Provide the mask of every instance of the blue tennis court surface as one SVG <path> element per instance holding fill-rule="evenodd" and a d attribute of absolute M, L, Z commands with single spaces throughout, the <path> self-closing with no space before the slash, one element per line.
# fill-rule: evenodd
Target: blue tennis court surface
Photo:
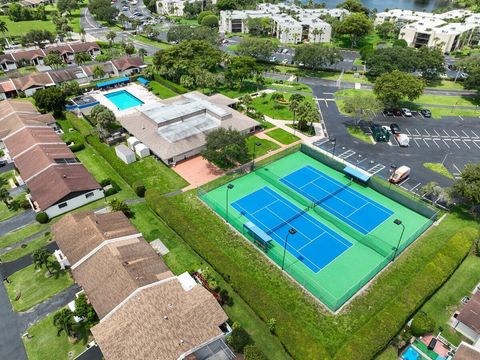
<path fill-rule="evenodd" d="M 289 252 L 313 271 L 318 272 L 346 250 L 353 245 L 350 242 L 308 214 L 303 210 L 299 208 L 268 187 L 264 187 L 232 203 L 232 207 L 272 237 L 279 245 L 284 246 L 288 230 L 292 227 L 299 231 L 294 235 L 289 235 L 287 247 Z"/>
<path fill-rule="evenodd" d="M 351 188 L 346 184 L 341 183 L 311 166 L 308 165 L 280 179 L 285 184 L 303 196 L 316 204 L 353 228 L 366 235 L 390 217 L 393 213 L 392 211 L 356 191 Z"/>

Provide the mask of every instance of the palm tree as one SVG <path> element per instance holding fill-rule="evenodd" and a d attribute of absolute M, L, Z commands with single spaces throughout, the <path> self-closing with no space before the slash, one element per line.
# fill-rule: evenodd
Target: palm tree
<path fill-rule="evenodd" d="M 72 337 L 76 335 L 75 334 L 76 324 L 74 320 L 74 315 L 72 311 L 68 308 L 64 308 L 55 314 L 53 318 L 53 322 L 54 326 L 58 329 L 57 336 L 59 336 L 64 330 L 68 337 Z"/>
<path fill-rule="evenodd" d="M 7 189 L 3 188 L 0 188 L 0 201 L 4 202 L 4 203 L 7 207 L 7 209 L 10 205 L 10 200 L 12 200 L 12 198 L 9 193 Z"/>
<path fill-rule="evenodd" d="M 83 64 L 89 61 L 91 61 L 91 56 L 86 52 L 77 52 L 79 53 L 75 53 L 74 58 L 75 63 L 79 65 Z"/>
<path fill-rule="evenodd" d="M 126 25 L 129 21 L 128 17 L 125 14 L 121 13 L 118 17 L 118 21 L 120 22 L 123 29 L 126 29 Z"/>
<path fill-rule="evenodd" d="M 105 72 L 103 68 L 101 66 L 97 65 L 93 68 L 92 72 L 94 77 L 99 79 L 105 76 Z"/>
<path fill-rule="evenodd" d="M 3 36 L 5 36 L 5 32 L 9 31 L 8 30 L 8 28 L 5 21 L 1 20 L 0 21 L 0 32 L 1 32 Z"/>
<path fill-rule="evenodd" d="M 317 37 L 319 36 L 320 38 L 321 36 L 324 32 L 322 29 L 316 28 L 312 31 L 312 33 L 314 36 L 314 43 L 318 42 L 317 41 Z"/>
<path fill-rule="evenodd" d="M 113 44 L 113 41 L 116 37 L 117 36 L 115 32 L 113 31 L 108 32 L 106 35 L 105 34 L 107 40 L 109 40 L 110 46 L 111 48 Z"/>
<path fill-rule="evenodd" d="M 143 62 L 145 56 L 148 54 L 146 50 L 142 48 L 141 47 L 138 51 L 138 54 L 141 58 Z"/>
<path fill-rule="evenodd" d="M 292 94 L 289 99 L 289 110 L 292 111 L 293 115 L 293 126 L 295 127 L 296 118 L 296 114 L 301 103 L 305 100 L 305 96 L 301 94 L 295 93 L 296 94 Z"/>
<path fill-rule="evenodd" d="M 85 42 L 85 37 L 86 33 L 85 29 L 81 27 L 79 30 L 79 34 L 82 42 Z"/>
<path fill-rule="evenodd" d="M 40 248 L 32 253 L 32 257 L 33 263 L 36 269 L 41 268 L 44 264 L 49 274 L 51 274 L 50 267 L 50 253 L 44 248 Z"/>
<path fill-rule="evenodd" d="M 146 78 L 151 80 L 154 79 L 155 72 L 155 68 L 154 65 L 150 65 L 145 68 L 143 73 Z"/>

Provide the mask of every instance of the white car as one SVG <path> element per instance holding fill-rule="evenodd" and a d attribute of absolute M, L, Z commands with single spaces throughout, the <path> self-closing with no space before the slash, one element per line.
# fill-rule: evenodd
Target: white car
<path fill-rule="evenodd" d="M 409 110 L 411 109 L 406 108 L 402 108 L 402 110 L 401 110 L 403 115 L 406 117 L 411 117 L 413 116 L 411 111 Z"/>
<path fill-rule="evenodd" d="M 283 61 L 282 59 L 282 64 L 286 65 L 287 63 L 288 65 L 288 59 L 284 59 Z"/>

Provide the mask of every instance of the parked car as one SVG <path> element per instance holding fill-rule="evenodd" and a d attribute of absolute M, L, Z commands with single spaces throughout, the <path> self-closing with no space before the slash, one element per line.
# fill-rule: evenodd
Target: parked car
<path fill-rule="evenodd" d="M 427 118 L 431 118 L 432 115 L 430 110 L 426 109 L 423 109 L 419 112 L 421 113 L 423 117 Z"/>
<path fill-rule="evenodd" d="M 399 133 L 394 135 L 400 147 L 408 147 L 410 139 L 409 139 L 408 135 Z"/>
<path fill-rule="evenodd" d="M 289 50 L 290 49 L 286 48 L 282 50 L 282 52 L 283 54 L 287 54 Z"/>
<path fill-rule="evenodd" d="M 401 132 L 401 130 L 398 124 L 394 123 L 393 123 L 390 125 L 390 129 L 393 134 L 400 134 Z"/>
<path fill-rule="evenodd" d="M 401 113 L 402 111 L 402 114 L 406 117 L 411 117 L 413 116 L 411 111 L 409 110 L 411 109 L 406 108 L 402 108 Z"/>
<path fill-rule="evenodd" d="M 278 59 L 274 56 L 273 56 L 270 58 L 270 62 L 274 62 Z"/>
<path fill-rule="evenodd" d="M 0 160 L 0 167 L 2 167 L 6 165 L 7 165 L 7 161 L 5 160 Z"/>
<path fill-rule="evenodd" d="M 391 109 L 384 109 L 383 114 L 386 116 L 393 116 L 394 114 L 393 110 Z"/>
<path fill-rule="evenodd" d="M 287 63 L 288 65 L 288 59 L 283 59 L 282 62 L 282 64 L 286 65 Z"/>
<path fill-rule="evenodd" d="M 372 136 L 376 142 L 388 142 L 390 138 L 390 132 L 379 124 L 372 124 L 370 128 L 372 132 Z"/>
<path fill-rule="evenodd" d="M 390 182 L 395 184 L 399 183 L 405 179 L 410 175 L 410 168 L 406 166 L 400 166 L 400 167 L 396 169 L 390 177 L 389 180 Z"/>
<path fill-rule="evenodd" d="M 392 110 L 395 116 L 402 116 L 402 110 L 400 109 L 394 109 Z"/>

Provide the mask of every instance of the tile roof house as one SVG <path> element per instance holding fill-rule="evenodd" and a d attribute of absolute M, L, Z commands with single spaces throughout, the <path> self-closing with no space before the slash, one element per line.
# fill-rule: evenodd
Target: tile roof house
<path fill-rule="evenodd" d="M 39 211 L 44 211 L 51 218 L 104 197 L 100 186 L 93 177 L 79 161 L 58 135 L 53 128 L 47 125 L 53 118 L 48 114 L 44 115 L 32 111 L 36 108 L 32 104 L 26 105 L 19 101 L 5 100 L 0 103 L 0 138 L 5 146 L 7 154 L 14 162 L 17 169 L 30 192 L 28 196 L 34 208 Z"/>
<path fill-rule="evenodd" d="M 454 318 L 454 321 L 452 325 L 454 329 L 462 334 L 474 342 L 479 341 L 480 339 L 480 290 L 477 290 L 475 294 L 471 298 L 464 306 Z"/>
<path fill-rule="evenodd" d="M 49 73 L 43 73 L 34 73 L 21 77 L 12 79 L 17 91 L 21 91 L 25 93 L 26 96 L 32 96 L 34 92 L 40 89 L 44 89 L 51 86 L 55 86 L 55 83 Z"/>
<path fill-rule="evenodd" d="M 453 360 L 480 360 L 480 348 L 466 343 L 466 342 L 462 341 L 458 347 L 453 357 Z"/>
<path fill-rule="evenodd" d="M 133 57 L 125 56 L 118 59 L 111 61 L 114 67 L 115 75 L 118 76 L 129 76 L 133 74 L 139 73 L 144 68 L 147 66 L 140 57 Z"/>
<path fill-rule="evenodd" d="M 173 275 L 160 257 L 138 232 L 122 212 L 117 212 L 97 214 L 92 212 L 79 212 L 66 215 L 52 226 L 52 231 L 59 248 L 55 255 L 59 261 L 71 265 L 72 274 L 76 282 L 81 286 L 100 319 L 100 323 L 92 328 L 92 332 L 106 360 L 137 359 L 184 359 L 183 354 L 189 354 L 206 344 L 217 341 L 222 341 L 228 328 L 225 324 L 227 317 L 218 303 L 208 291 L 194 281 L 188 273 L 178 276 Z"/>

